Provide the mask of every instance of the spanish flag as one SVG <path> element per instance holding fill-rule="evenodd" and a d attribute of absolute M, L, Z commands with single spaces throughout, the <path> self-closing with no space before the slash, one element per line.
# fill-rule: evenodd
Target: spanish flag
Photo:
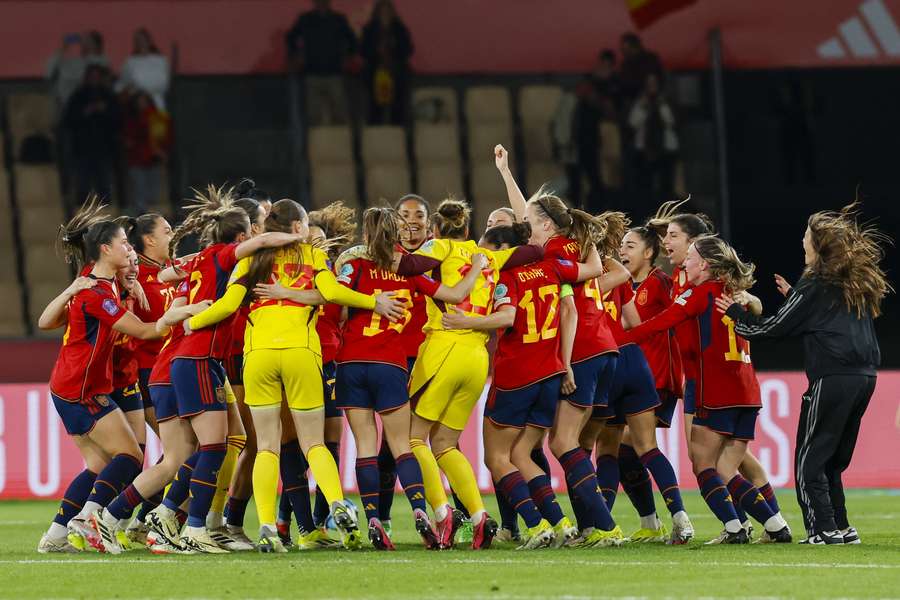
<path fill-rule="evenodd" d="M 643 29 L 654 23 L 668 14 L 679 10 L 696 2 L 696 0 L 625 0 L 632 19 L 638 29 Z"/>

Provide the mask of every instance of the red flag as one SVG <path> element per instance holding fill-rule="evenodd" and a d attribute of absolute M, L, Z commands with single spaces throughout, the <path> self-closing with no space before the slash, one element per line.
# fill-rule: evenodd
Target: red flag
<path fill-rule="evenodd" d="M 668 14 L 679 10 L 696 2 L 696 0 L 625 0 L 633 22 L 638 29 L 643 29 L 654 23 Z"/>

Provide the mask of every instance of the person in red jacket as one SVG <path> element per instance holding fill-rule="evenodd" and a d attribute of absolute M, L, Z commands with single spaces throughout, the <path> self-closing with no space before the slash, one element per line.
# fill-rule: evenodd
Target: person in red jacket
<path fill-rule="evenodd" d="M 753 283 L 753 266 L 742 262 L 733 248 L 715 236 L 700 236 L 691 244 L 683 266 L 687 281 L 693 286 L 677 297 L 674 304 L 648 321 L 626 332 L 623 337 L 624 342 L 640 342 L 657 333 L 685 323 L 689 328 L 692 347 L 696 349 L 697 373 L 696 395 L 697 411 L 692 427 L 691 452 L 694 469 L 703 497 L 713 512 L 725 525 L 726 537 L 721 543 L 736 544 L 749 543 L 749 538 L 735 512 L 735 502 L 765 527 L 767 541 L 786 543 L 791 541 L 790 530 L 780 514 L 774 512 L 758 489 L 740 475 L 738 469 L 747 451 L 747 445 L 754 437 L 756 421 L 761 403 L 759 387 L 751 361 L 748 342 L 735 334 L 733 321 L 715 311 L 715 300 L 726 290 L 733 293 L 748 289 Z"/>

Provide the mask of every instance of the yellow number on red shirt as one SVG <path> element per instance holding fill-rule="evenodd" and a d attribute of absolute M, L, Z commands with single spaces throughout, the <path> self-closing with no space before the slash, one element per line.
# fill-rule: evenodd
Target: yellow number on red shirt
<path fill-rule="evenodd" d="M 604 309 L 603 294 L 597 278 L 586 280 L 583 287 L 585 296 L 594 299 L 597 308 L 602 310 Z"/>
<path fill-rule="evenodd" d="M 191 272 L 190 279 L 190 287 L 189 299 L 188 304 L 193 304 L 196 296 L 199 290 L 202 280 L 202 273 L 197 270 Z"/>
<path fill-rule="evenodd" d="M 729 351 L 723 355 L 726 361 L 733 361 L 749 363 L 751 359 L 748 353 L 746 353 L 742 350 L 738 350 L 735 329 L 735 323 L 729 316 L 723 316 L 722 323 L 725 324 L 728 329 L 728 339 Z"/>
<path fill-rule="evenodd" d="M 410 309 L 412 305 L 412 295 L 409 289 L 390 290 L 397 299 L 404 301 L 405 310 L 404 315 L 401 320 L 391 323 L 384 329 L 381 328 L 382 319 L 381 315 L 373 311 L 369 325 L 363 328 L 363 335 L 367 337 L 375 336 L 391 328 L 401 334 L 402 332 L 411 319 L 411 314 Z M 382 289 L 375 289 L 372 293 L 376 295 L 382 293 Z"/>
<path fill-rule="evenodd" d="M 532 290 L 527 290 L 517 305 L 526 312 L 526 324 L 529 331 L 521 338 L 525 344 L 555 338 L 558 332 L 558 327 L 551 327 L 558 309 L 559 297 L 559 286 L 552 284 L 538 288 L 538 296 L 541 301 L 545 301 L 548 296 L 550 297 L 548 310 L 540 331 L 538 331 L 536 319 L 536 307 Z"/>

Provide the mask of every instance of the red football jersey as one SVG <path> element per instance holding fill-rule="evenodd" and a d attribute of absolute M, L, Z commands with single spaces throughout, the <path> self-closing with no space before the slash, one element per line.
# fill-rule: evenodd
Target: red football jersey
<path fill-rule="evenodd" d="M 147 323 L 154 322 L 161 318 L 171 303 L 175 289 L 172 285 L 160 282 L 158 278 L 159 272 L 170 265 L 157 263 L 142 255 L 139 255 L 139 264 L 138 281 L 142 287 L 147 298 L 150 310 L 143 310 L 139 305 L 135 305 L 133 312 L 138 318 Z M 132 340 L 139 368 L 143 369 L 152 368 L 158 354 L 164 343 L 160 338 L 151 340 Z"/>
<path fill-rule="evenodd" d="M 163 346 L 154 364 L 148 381 L 148 385 L 171 384 L 170 369 L 172 360 L 175 358 L 176 352 L 181 341 L 185 337 L 183 327 L 181 322 L 170 329 L 169 335 L 164 339 Z M 174 298 L 183 297 L 187 298 L 189 291 L 187 281 L 180 283 L 176 291 Z"/>
<path fill-rule="evenodd" d="M 118 332 L 114 332 L 114 346 L 112 355 L 113 375 L 113 389 L 121 389 L 138 382 L 138 370 L 139 366 L 135 348 L 135 339 Z M 127 297 L 121 302 L 127 310 L 134 312 L 135 300 L 131 297 Z"/>
<path fill-rule="evenodd" d="M 50 379 L 50 389 L 53 394 L 66 401 L 75 402 L 101 394 L 108 394 L 113 391 L 111 358 L 115 331 L 111 328 L 128 311 L 119 303 L 113 280 L 96 278 L 97 284 L 92 288 L 79 291 L 67 304 L 68 325 L 62 341 L 62 345 Z"/>
<path fill-rule="evenodd" d="M 643 341 L 640 346 L 653 373 L 657 389 L 667 391 L 679 396 L 683 393 L 683 375 L 680 356 L 674 331 L 670 330 L 665 332 L 661 332 Z M 642 321 L 646 321 L 668 308 L 671 304 L 672 279 L 660 269 L 654 268 L 643 281 L 635 286 L 635 307 Z"/>
<path fill-rule="evenodd" d="M 683 374 L 686 379 L 696 379 L 698 374 L 698 351 L 694 344 L 694 338 L 692 328 L 687 324 L 681 324 L 673 329 L 678 345 L 682 366 Z M 682 267 L 676 266 L 673 271 L 673 282 L 672 297 L 673 301 L 693 286 L 688 282 L 686 273 Z"/>
<path fill-rule="evenodd" d="M 578 277 L 578 266 L 574 261 L 556 258 L 501 272 L 499 283 L 495 289 L 494 302 L 495 311 L 504 306 L 513 306 L 516 311 L 514 324 L 499 335 L 497 347 L 494 357 L 494 385 L 500 390 L 510 390 L 524 387 L 565 371 L 560 355 L 559 326 L 559 312 L 560 288 L 562 283 L 574 283 Z"/>
<path fill-rule="evenodd" d="M 341 305 L 333 303 L 327 303 L 318 307 L 316 330 L 319 337 L 322 351 L 322 358 L 323 364 L 327 364 L 335 360 L 342 343 L 340 320 L 343 307 Z"/>
<path fill-rule="evenodd" d="M 690 326 L 693 346 L 698 349 L 698 371 L 696 397 L 698 410 L 761 406 L 760 392 L 749 352 L 749 343 L 735 333 L 733 320 L 717 311 L 714 300 L 724 292 L 724 285 L 718 281 L 708 281 L 683 292 L 671 306 L 641 325 L 625 333 L 625 340 L 640 342 L 655 333 L 668 330 L 675 325 L 685 323 Z"/>
<path fill-rule="evenodd" d="M 622 308 L 635 296 L 630 280 L 603 294 L 603 302 L 608 318 L 610 330 L 620 346 L 625 345 L 619 341 L 623 338 L 624 333 L 624 329 L 622 325 Z"/>
<path fill-rule="evenodd" d="M 242 306 L 234 313 L 231 335 L 230 351 L 229 352 L 230 356 L 243 355 L 244 343 L 246 329 L 248 322 L 249 310 L 249 306 Z"/>
<path fill-rule="evenodd" d="M 425 339 L 425 335 L 424 328 L 428 320 L 425 296 L 418 292 L 413 292 L 412 301 L 412 305 L 409 310 L 411 316 L 407 325 L 404 329 L 401 335 L 401 342 L 404 346 L 406 352 L 407 358 L 415 358 L 418 354 L 419 348 Z M 404 254 L 410 254 L 410 252 L 401 245 L 397 245 L 396 250 Z"/>
<path fill-rule="evenodd" d="M 336 359 L 337 363 L 352 362 L 372 362 L 392 364 L 407 370 L 407 357 L 405 348 L 400 341 L 401 334 L 412 318 L 409 309 L 414 291 L 433 297 L 442 284 L 426 276 L 404 277 L 377 267 L 373 261 L 363 258 L 357 258 L 343 264 L 337 280 L 344 285 L 365 294 L 376 294 L 386 291 L 395 292 L 397 297 L 405 299 L 407 311 L 403 319 L 394 324 L 370 310 L 350 309 L 348 319 L 343 328 L 343 342 Z"/>
<path fill-rule="evenodd" d="M 189 275 L 185 281 L 188 286 L 188 303 L 192 304 L 205 300 L 215 301 L 224 295 L 230 275 L 237 262 L 235 254 L 237 243 L 227 244 L 218 243 L 208 246 L 192 259 L 185 268 Z M 234 314 L 214 325 L 200 329 L 182 339 L 177 350 L 176 358 L 209 358 L 225 359 L 230 353 L 231 336 L 234 320 Z"/>
<path fill-rule="evenodd" d="M 596 278 L 585 282 L 573 285 L 574 300 L 578 315 L 578 326 L 576 330 L 572 355 L 572 362 L 579 362 L 607 352 L 617 351 L 618 345 L 609 328 L 609 322 L 606 317 L 600 290 Z M 580 250 L 577 242 L 568 238 L 559 236 L 549 239 L 545 245 L 545 259 L 559 258 L 578 263 L 580 257 Z"/>

